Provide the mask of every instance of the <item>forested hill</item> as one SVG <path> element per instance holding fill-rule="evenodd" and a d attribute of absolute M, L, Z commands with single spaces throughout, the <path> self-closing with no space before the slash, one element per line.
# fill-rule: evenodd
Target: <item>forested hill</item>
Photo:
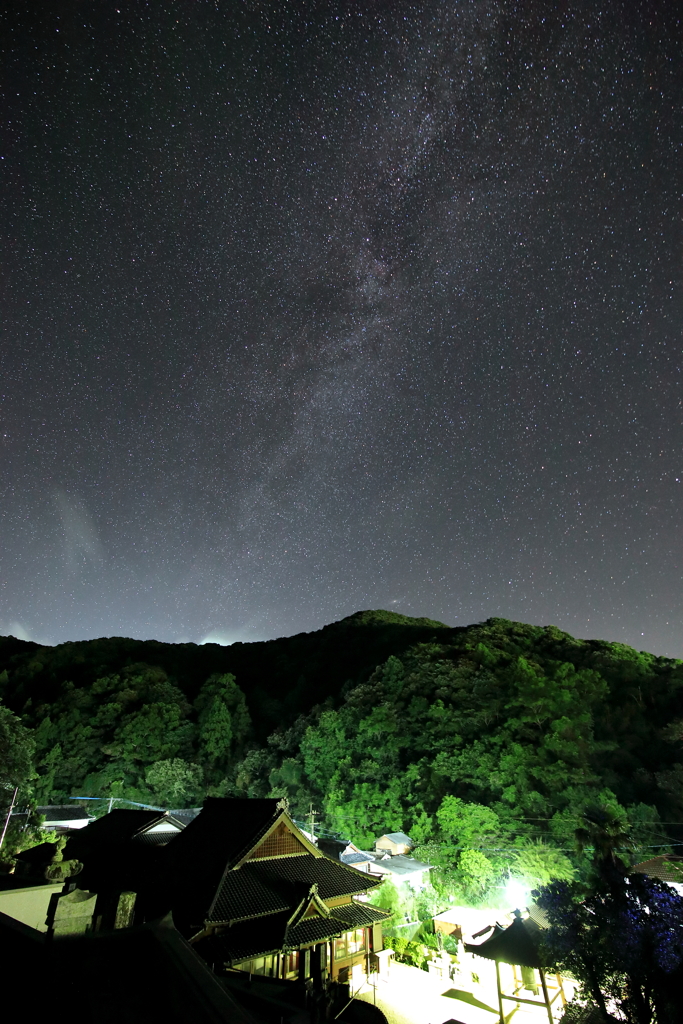
<path fill-rule="evenodd" d="M 197 803 L 208 793 L 256 796 L 287 795 L 295 813 L 304 814 L 312 802 L 326 823 L 364 843 L 379 831 L 404 829 L 435 850 L 492 850 L 540 838 L 566 848 L 583 806 L 598 803 L 629 820 L 642 848 L 659 850 L 683 831 L 683 737 L 683 664 L 608 642 L 578 640 L 552 626 L 543 628 L 496 619 L 461 629 L 384 612 L 362 612 L 310 634 L 261 643 L 203 647 L 110 639 L 44 647 L 7 638 L 0 643 L 0 677 L 3 700 L 33 732 L 36 746 L 34 792 L 41 801 L 66 799 L 73 794 L 112 795 L 173 807 Z"/>
<path fill-rule="evenodd" d="M 67 680 L 79 689 L 91 686 L 97 679 L 114 674 L 136 674 L 142 665 L 160 668 L 192 703 L 208 677 L 216 673 L 233 673 L 246 698 L 256 736 L 264 738 L 275 726 L 291 722 L 297 715 L 330 697 L 338 696 L 344 684 L 362 681 L 391 654 L 399 654 L 411 646 L 451 634 L 453 630 L 439 622 L 382 611 L 362 611 L 316 631 L 262 642 L 238 643 L 226 647 L 215 644 L 170 644 L 116 637 L 66 643 L 51 648 L 9 637 L 0 637 L 0 699 L 16 713 L 23 713 L 29 700 L 32 707 L 57 700 Z"/>

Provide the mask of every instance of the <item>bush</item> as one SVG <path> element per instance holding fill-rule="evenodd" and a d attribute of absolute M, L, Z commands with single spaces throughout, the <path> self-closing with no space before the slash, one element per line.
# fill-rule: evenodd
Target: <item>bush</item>
<path fill-rule="evenodd" d="M 395 936 L 390 939 L 396 961 L 427 971 L 428 959 L 428 948 L 421 944 Z"/>

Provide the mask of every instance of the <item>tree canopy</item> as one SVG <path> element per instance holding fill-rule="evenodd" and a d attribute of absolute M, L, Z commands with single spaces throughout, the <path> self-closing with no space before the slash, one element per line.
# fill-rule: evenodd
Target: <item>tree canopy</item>
<path fill-rule="evenodd" d="M 160 805 L 199 803 L 205 795 L 287 796 L 294 814 L 304 818 L 311 803 L 326 826 L 366 845 L 384 831 L 406 830 L 419 845 L 416 852 L 460 884 L 463 898 L 475 898 L 516 873 L 537 885 L 551 877 L 569 879 L 577 865 L 574 836 L 592 806 L 600 806 L 629 828 L 634 847 L 628 858 L 678 840 L 683 812 L 683 663 L 603 641 L 576 639 L 554 627 L 538 627 L 495 618 L 464 629 L 383 612 L 363 612 L 311 634 L 225 648 L 112 639 L 48 647 L 0 637 L 0 686 L 7 728 L 15 735 L 25 778 L 34 770 L 33 795 L 42 802 L 66 802 L 73 796 L 114 796 Z M 588 848 L 601 841 L 597 832 L 585 840 Z"/>

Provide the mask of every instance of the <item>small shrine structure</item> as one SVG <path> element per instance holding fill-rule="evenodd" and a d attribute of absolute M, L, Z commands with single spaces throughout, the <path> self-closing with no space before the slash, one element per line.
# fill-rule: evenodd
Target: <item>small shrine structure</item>
<path fill-rule="evenodd" d="M 508 1000 L 518 1004 L 528 1004 L 546 1009 L 549 1024 L 554 1024 L 552 1005 L 560 997 L 564 1008 L 567 1002 L 560 974 L 554 974 L 555 985 L 549 981 L 541 962 L 538 950 L 542 928 L 531 918 L 524 919 L 520 912 L 516 910 L 514 921 L 506 928 L 496 923 L 491 935 L 481 943 L 465 943 L 465 949 L 472 954 L 495 961 L 500 1024 L 505 1024 L 504 1001 Z M 504 991 L 501 981 L 500 963 L 511 965 L 513 982 L 511 990 Z M 543 997 L 539 999 L 539 989 Z M 530 994 L 521 995 L 522 991 Z"/>

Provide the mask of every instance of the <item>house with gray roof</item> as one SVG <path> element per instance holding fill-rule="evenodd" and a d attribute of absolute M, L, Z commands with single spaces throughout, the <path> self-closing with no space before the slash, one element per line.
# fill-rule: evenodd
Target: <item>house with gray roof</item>
<path fill-rule="evenodd" d="M 80 829 L 85 827 L 94 820 L 94 816 L 90 815 L 84 807 L 72 805 L 52 805 L 40 806 L 36 808 L 36 813 L 43 818 L 42 827 L 47 830 L 54 830 L 61 832 L 73 829 Z"/>
<path fill-rule="evenodd" d="M 400 831 L 386 834 L 378 838 L 375 843 L 375 851 L 378 853 L 388 853 L 392 856 L 409 854 L 412 849 L 414 844 L 410 837 Z"/>

